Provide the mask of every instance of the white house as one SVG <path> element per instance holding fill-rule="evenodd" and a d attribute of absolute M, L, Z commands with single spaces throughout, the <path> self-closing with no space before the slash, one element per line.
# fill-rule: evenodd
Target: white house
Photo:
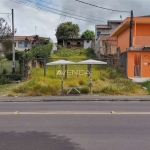
<path fill-rule="evenodd" d="M 24 51 L 26 49 L 30 49 L 31 47 L 30 43 L 27 43 L 25 40 L 25 38 L 29 38 L 27 39 L 33 41 L 35 36 L 36 35 L 32 36 L 14 36 L 15 46 L 15 50 Z M 51 38 L 42 37 L 38 36 L 38 38 L 43 38 L 47 41 L 51 43 L 53 43 L 53 40 L 52 42 Z M 56 50 L 56 49 L 57 48 L 53 49 Z"/>
<path fill-rule="evenodd" d="M 14 36 L 15 48 L 15 50 L 24 51 L 27 49 L 30 49 L 31 47 L 30 43 L 28 43 L 24 40 L 27 38 L 29 39 L 27 40 L 33 41 L 35 36 L 35 35 L 31 36 Z M 7 50 L 7 52 L 11 52 L 12 50 L 12 49 L 10 46 L 9 49 L 5 47 L 3 43 L 5 42 L 5 41 L 1 43 L 0 44 L 0 55 L 3 55 L 5 50 Z M 51 39 L 51 38 L 42 37 L 38 36 L 38 38 L 43 38 L 48 41 L 48 42 L 53 43 L 53 47 L 52 52 L 55 51 L 57 51 L 57 48 Z"/>
<path fill-rule="evenodd" d="M 85 49 L 89 48 L 91 45 L 92 39 L 88 39 L 78 38 L 60 38 L 56 39 L 58 40 L 58 45 L 60 45 L 67 48 L 74 46 L 77 47 L 83 47 Z"/>

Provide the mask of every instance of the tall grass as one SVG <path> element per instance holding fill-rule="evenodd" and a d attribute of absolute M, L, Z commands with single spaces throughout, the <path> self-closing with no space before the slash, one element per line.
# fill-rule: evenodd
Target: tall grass
<path fill-rule="evenodd" d="M 33 96 L 53 95 L 57 95 L 60 93 L 61 87 L 61 76 L 57 75 L 57 71 L 61 68 L 58 66 L 55 68 L 54 66 L 50 66 L 48 67 L 47 68 L 47 73 L 45 78 L 43 75 L 43 70 L 42 68 L 32 69 L 31 72 L 30 79 L 26 82 L 15 88 L 13 90 L 10 95 L 17 95 L 22 96 L 20 95 L 26 96 L 24 95 Z M 139 85 L 129 80 L 122 77 L 117 77 L 112 79 L 108 67 L 98 70 L 94 67 L 93 66 L 92 73 L 92 78 L 93 82 L 92 87 L 93 93 L 97 94 L 108 95 L 139 95 L 148 94 L 146 90 L 145 90 Z M 64 76 L 64 88 L 71 87 L 80 87 L 82 92 L 86 91 L 88 91 L 84 89 L 89 89 L 90 83 L 90 78 L 86 75 L 80 75 L 82 76 L 76 75 L 69 75 L 66 80 Z M 86 65 L 82 65 L 78 66 L 78 69 L 85 70 L 87 69 Z M 67 68 L 76 70 L 77 65 L 71 65 Z M 122 76 L 120 75 L 122 74 L 118 75 L 118 76 Z"/>
<path fill-rule="evenodd" d="M 92 87 L 93 93 L 99 94 L 102 95 L 139 95 L 148 94 L 147 90 L 144 90 L 141 85 L 139 85 L 135 83 L 133 83 L 129 80 L 124 78 L 122 73 L 116 69 L 113 68 L 106 65 L 92 65 L 92 80 L 93 82 Z M 44 70 L 45 69 L 41 68 L 32 69 L 31 72 L 29 80 L 13 89 L 10 95 L 14 95 L 25 96 L 25 95 L 32 96 L 53 95 L 57 95 L 60 94 L 61 88 L 61 75 L 58 75 L 58 70 L 61 70 L 61 66 L 47 66 L 46 73 L 46 77 L 44 77 Z M 85 74 L 83 75 L 74 74 L 72 75 L 68 75 L 67 79 L 65 79 L 65 74 L 64 77 L 64 89 L 70 87 L 80 87 L 82 93 L 87 93 L 89 92 L 90 82 L 90 77 Z M 86 53 L 90 53 L 90 50 L 86 51 L 82 49 L 78 51 L 79 50 L 73 50 L 61 49 L 63 50 L 59 50 L 57 54 L 52 54 L 52 58 L 54 61 L 54 58 L 59 59 L 63 57 L 64 58 L 74 58 L 74 61 L 77 61 L 77 58 L 83 60 L 80 58 L 89 58 Z M 82 70 L 86 71 L 87 69 L 87 65 L 68 65 L 67 69 L 69 70 L 73 70 L 77 72 L 77 70 Z M 64 65 L 63 70 L 65 70 L 65 66 Z"/>

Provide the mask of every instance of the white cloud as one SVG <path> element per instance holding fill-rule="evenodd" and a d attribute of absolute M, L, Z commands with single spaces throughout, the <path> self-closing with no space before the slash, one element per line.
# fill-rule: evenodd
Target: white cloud
<path fill-rule="evenodd" d="M 72 21 L 73 23 L 78 24 L 81 30 L 81 33 L 87 29 L 93 30 L 94 32 L 95 28 L 95 24 L 99 24 L 98 23 L 92 23 L 78 20 L 55 14 L 48 12 L 41 11 L 31 7 L 18 4 L 13 2 L 9 0 L 1 0 L 0 7 L 1 8 L 0 12 L 6 12 L 11 13 L 11 10 L 13 7 L 14 11 L 15 27 L 17 28 L 17 32 L 16 35 L 34 35 L 35 33 L 35 26 L 39 28 L 36 29 L 36 34 L 40 35 L 41 36 L 50 37 L 52 38 L 54 42 L 56 42 L 55 31 L 55 30 L 60 23 L 68 21 Z M 53 0 L 53 3 L 61 6 L 65 8 L 56 7 L 52 5 L 50 5 L 50 7 L 62 10 L 63 11 L 71 13 L 82 16 L 88 15 L 85 17 L 95 18 L 91 16 L 95 16 L 98 17 L 94 19 L 100 19 L 102 22 L 100 18 L 111 19 L 120 19 L 120 15 L 122 15 L 123 19 L 131 14 L 127 13 L 118 13 L 104 10 L 89 6 L 78 2 L 74 0 Z M 148 15 L 149 13 L 149 5 L 147 5 L 150 0 L 145 0 L 144 2 L 141 0 L 91 0 L 83 0 L 83 1 L 91 3 L 97 5 L 110 8 L 122 10 L 129 10 L 133 9 L 134 11 L 134 15 L 138 16 L 143 15 Z M 3 17 L 11 26 L 11 15 L 9 15 L 9 16 L 0 14 L 0 17 Z M 74 12 L 72 11 L 67 10 L 66 8 L 74 10 L 75 10 Z M 42 4 L 48 6 L 47 2 Z M 38 2 L 42 0 L 34 0 Z M 77 13 L 75 11 L 81 12 L 82 13 Z M 50 3 L 50 0 L 46 0 L 44 1 L 49 1 Z M 103 21 L 107 21 L 108 20 L 103 20 Z"/>

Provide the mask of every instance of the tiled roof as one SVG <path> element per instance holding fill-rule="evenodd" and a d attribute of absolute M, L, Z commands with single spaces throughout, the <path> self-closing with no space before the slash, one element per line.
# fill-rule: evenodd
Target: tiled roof
<path fill-rule="evenodd" d="M 30 36 L 14 36 L 14 39 L 17 40 L 25 40 L 23 39 L 28 38 L 29 40 L 32 39 L 34 39 L 32 38 L 36 36 L 34 35 Z M 51 40 L 49 39 L 51 38 L 44 37 L 40 37 L 39 35 L 39 38 L 43 38 Z"/>

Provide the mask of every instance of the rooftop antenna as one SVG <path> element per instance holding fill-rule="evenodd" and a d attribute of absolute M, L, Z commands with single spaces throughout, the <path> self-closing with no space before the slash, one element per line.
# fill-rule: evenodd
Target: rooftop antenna
<path fill-rule="evenodd" d="M 36 34 L 36 29 L 39 28 L 35 26 L 35 36 Z"/>
<path fill-rule="evenodd" d="M 122 16 L 120 14 L 121 22 L 122 20 Z"/>

